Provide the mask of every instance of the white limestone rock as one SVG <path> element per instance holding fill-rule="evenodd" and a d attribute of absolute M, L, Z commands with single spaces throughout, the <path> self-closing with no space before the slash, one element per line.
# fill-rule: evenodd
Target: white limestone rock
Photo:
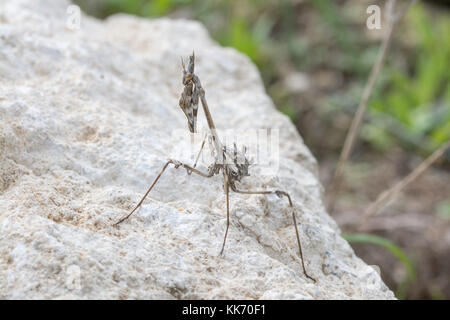
<path fill-rule="evenodd" d="M 394 297 L 375 271 L 358 258 L 346 241 L 341 238 L 339 228 L 326 212 L 321 197 L 322 189 L 317 179 L 316 162 L 287 117 L 279 113 L 266 93 L 257 70 L 247 57 L 213 42 L 202 25 L 192 21 L 163 19 L 146 20 L 120 14 L 101 22 L 82 14 L 80 30 L 67 28 L 69 2 L 58 0 L 9 0 L 0 3 L 0 298 L 5 299 L 93 299 L 390 299 Z M 201 78 L 216 125 L 220 128 L 245 129 L 280 128 L 280 169 L 276 175 L 265 175 L 257 165 L 253 169 L 255 175 L 245 179 L 242 188 L 284 189 L 290 192 L 294 200 L 307 270 L 318 280 L 315 284 L 303 275 L 287 200 L 271 196 L 231 194 L 231 225 L 224 257 L 219 255 L 226 224 L 225 199 L 220 175 L 208 180 L 181 170 L 169 169 L 139 211 L 117 228 L 111 225 L 135 205 L 173 151 L 183 149 L 183 144 L 171 136 L 174 130 L 187 127 L 185 118 L 177 104 L 182 89 L 180 57 L 189 55 L 193 49 L 197 55 L 196 72 Z M 201 110 L 198 117 L 205 124 Z"/>

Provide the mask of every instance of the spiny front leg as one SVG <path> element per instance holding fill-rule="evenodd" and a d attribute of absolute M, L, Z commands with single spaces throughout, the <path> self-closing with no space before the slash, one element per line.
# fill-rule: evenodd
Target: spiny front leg
<path fill-rule="evenodd" d="M 292 211 L 293 224 L 294 224 L 297 241 L 298 243 L 299 253 L 301 260 L 303 272 L 307 278 L 311 279 L 312 281 L 316 282 L 316 279 L 315 279 L 308 274 L 305 267 L 302 249 L 296 219 L 295 210 L 290 196 L 287 192 L 278 190 L 268 191 L 243 191 L 239 190 L 232 184 L 231 183 L 231 188 L 233 192 L 244 194 L 263 194 L 261 195 L 273 194 L 277 195 L 280 199 L 283 196 L 287 197 L 288 201 L 289 201 L 289 205 Z"/>

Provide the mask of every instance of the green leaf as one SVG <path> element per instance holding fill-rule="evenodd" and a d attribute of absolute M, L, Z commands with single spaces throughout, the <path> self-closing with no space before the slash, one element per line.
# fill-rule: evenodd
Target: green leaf
<path fill-rule="evenodd" d="M 438 203 L 436 211 L 437 216 L 438 216 L 443 219 L 448 220 L 450 220 L 450 199 L 446 200 L 445 200 Z"/>
<path fill-rule="evenodd" d="M 391 252 L 400 262 L 404 265 L 407 272 L 407 278 L 404 282 L 399 285 L 397 292 L 397 297 L 404 298 L 410 283 L 415 280 L 417 276 L 414 265 L 403 250 L 388 239 L 379 236 L 368 234 L 358 233 L 353 234 L 342 234 L 343 238 L 347 240 L 350 243 L 354 243 L 373 244 L 384 248 Z"/>
<path fill-rule="evenodd" d="M 408 274 L 411 279 L 416 279 L 416 274 L 414 266 L 411 260 L 407 256 L 404 251 L 388 239 L 379 236 L 368 234 L 357 233 L 355 234 L 344 234 L 342 235 L 344 239 L 351 243 L 359 243 L 374 244 L 385 248 L 391 252 L 395 257 L 403 263 L 406 269 Z"/>

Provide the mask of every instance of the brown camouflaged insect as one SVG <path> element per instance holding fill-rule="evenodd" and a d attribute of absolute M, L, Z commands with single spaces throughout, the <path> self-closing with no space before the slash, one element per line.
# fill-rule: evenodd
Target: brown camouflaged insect
<path fill-rule="evenodd" d="M 194 173 L 206 178 L 210 178 L 222 172 L 224 183 L 223 183 L 226 196 L 227 220 L 226 229 L 222 246 L 220 253 L 222 255 L 225 247 L 229 226 L 229 193 L 230 189 L 234 192 L 244 194 L 256 194 L 267 195 L 272 194 L 276 195 L 280 198 L 284 196 L 288 199 L 289 205 L 292 211 L 292 215 L 303 271 L 306 277 L 314 281 L 317 281 L 308 274 L 304 265 L 302 249 L 296 221 L 296 216 L 292 201 L 290 196 L 287 192 L 279 190 L 266 190 L 250 191 L 239 190 L 236 185 L 244 176 L 249 176 L 248 169 L 250 164 L 246 156 L 246 148 L 244 147 L 241 152 L 237 150 L 236 144 L 234 144 L 234 150 L 230 150 L 223 146 L 218 136 L 205 96 L 205 92 L 198 77 L 194 72 L 194 66 L 195 57 L 194 52 L 189 58 L 189 62 L 187 70 L 182 59 L 183 76 L 182 81 L 184 88 L 179 101 L 179 105 L 185 114 L 188 121 L 188 126 L 191 133 L 196 133 L 196 127 L 199 98 L 200 99 L 210 131 L 210 137 L 213 143 L 215 151 L 215 162 L 209 166 L 206 173 L 196 169 L 196 165 L 205 143 L 206 137 L 204 139 L 197 157 L 193 166 L 191 166 L 176 160 L 168 160 L 143 197 L 132 211 L 113 225 L 116 226 L 127 219 L 140 207 L 147 196 L 156 184 L 164 172 L 171 163 L 175 169 L 182 167 L 186 169 L 189 174 Z M 228 158 L 233 161 L 227 161 Z"/>

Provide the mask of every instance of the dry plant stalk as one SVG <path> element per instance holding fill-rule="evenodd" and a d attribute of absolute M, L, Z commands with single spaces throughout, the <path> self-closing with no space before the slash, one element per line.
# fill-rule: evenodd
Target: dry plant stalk
<path fill-rule="evenodd" d="M 360 218 L 359 225 L 359 229 L 363 230 L 367 227 L 367 223 L 370 217 L 377 214 L 385 207 L 405 188 L 416 179 L 441 157 L 443 156 L 446 150 L 450 148 L 450 141 L 446 142 L 446 143 L 433 153 L 417 167 L 407 176 L 395 185 L 387 190 L 383 191 L 372 204 L 368 207 L 364 213 Z"/>
<path fill-rule="evenodd" d="M 113 225 L 116 226 L 127 219 L 140 207 L 147 196 L 156 184 L 164 172 L 171 163 L 175 169 L 182 167 L 187 170 L 188 175 L 194 173 L 206 178 L 210 178 L 221 173 L 223 178 L 223 184 L 226 197 L 226 209 L 227 217 L 226 228 L 221 250 L 219 255 L 222 255 L 225 247 L 230 221 L 230 213 L 229 194 L 230 190 L 237 193 L 246 194 L 275 195 L 279 197 L 286 197 L 291 209 L 300 258 L 304 275 L 315 282 L 316 280 L 308 274 L 305 267 L 294 207 L 293 203 L 290 196 L 287 192 L 279 190 L 239 190 L 236 184 L 243 178 L 250 175 L 248 171 L 250 164 L 246 156 L 246 149 L 244 146 L 241 152 L 237 150 L 236 144 L 234 144 L 234 150 L 230 150 L 223 146 L 220 140 L 206 100 L 205 93 L 198 76 L 194 72 L 195 57 L 194 52 L 189 59 L 189 63 L 187 69 L 182 59 L 183 76 L 182 80 L 184 88 L 179 101 L 179 105 L 188 120 L 188 127 L 191 133 L 195 133 L 196 128 L 198 105 L 200 99 L 210 132 L 210 136 L 214 146 L 215 156 L 215 162 L 209 166 L 206 173 L 195 168 L 196 164 L 204 145 L 206 137 L 203 141 L 200 151 L 193 166 L 172 159 L 168 160 L 159 173 L 152 184 L 133 210 Z"/>
<path fill-rule="evenodd" d="M 410 1 L 408 5 L 397 15 L 395 13 L 396 0 L 389 0 L 386 5 L 387 25 L 386 31 L 375 63 L 372 69 L 367 83 L 364 89 L 363 94 L 347 135 L 345 141 L 335 173 L 329 190 L 330 193 L 329 208 L 330 215 L 333 212 L 337 197 L 340 191 L 342 180 L 342 176 L 344 169 L 354 145 L 371 95 L 375 85 L 377 78 L 384 63 L 386 54 L 390 44 L 395 24 L 405 15 L 410 6 L 417 2 L 414 0 Z"/>

